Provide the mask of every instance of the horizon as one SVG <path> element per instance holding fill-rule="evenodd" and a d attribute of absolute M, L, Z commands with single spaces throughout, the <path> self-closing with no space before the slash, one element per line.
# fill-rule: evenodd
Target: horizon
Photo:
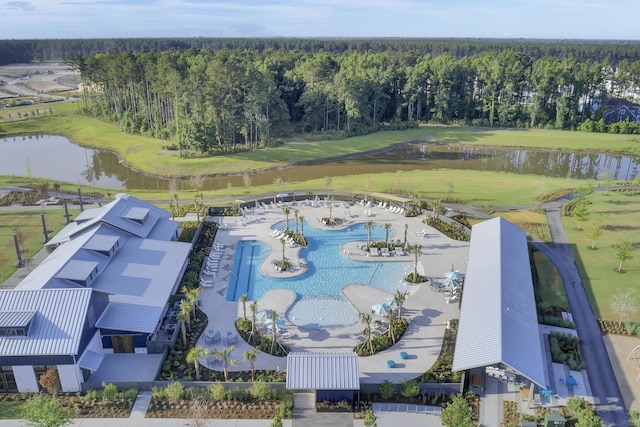
<path fill-rule="evenodd" d="M 627 0 L 613 4 L 598 0 L 522 0 L 517 3 L 506 0 L 480 1 L 460 0 L 453 4 L 407 0 L 353 0 L 347 4 L 337 0 L 228 0 L 224 2 L 203 0 L 66 0 L 0 1 L 0 12 L 5 19 L 0 30 L 0 40 L 152 38 L 271 38 L 374 39 L 379 38 L 488 39 L 626 41 L 639 41 L 635 18 L 640 10 L 640 4 Z"/>

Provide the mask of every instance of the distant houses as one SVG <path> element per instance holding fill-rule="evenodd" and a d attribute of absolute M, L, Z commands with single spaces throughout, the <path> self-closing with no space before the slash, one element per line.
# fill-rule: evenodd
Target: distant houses
<path fill-rule="evenodd" d="M 608 98 L 603 107 L 602 113 L 603 121 L 607 124 L 628 120 L 629 122 L 640 123 L 640 104 L 636 103 L 620 98 Z M 593 103 L 593 110 L 595 114 L 601 107 L 599 98 Z"/>
<path fill-rule="evenodd" d="M 53 252 L 13 290 L 0 290 L 0 391 L 38 392 L 38 377 L 49 369 L 57 369 L 63 391 L 79 391 L 89 376 L 99 370 L 105 358 L 125 353 L 137 356 L 136 363 L 149 365 L 149 360 L 157 364 L 161 354 L 175 342 L 175 315 L 172 297 L 177 291 L 191 251 L 191 244 L 178 242 L 178 223 L 169 219 L 169 213 L 129 195 L 119 194 L 115 200 L 100 208 L 86 210 L 46 244 Z"/>

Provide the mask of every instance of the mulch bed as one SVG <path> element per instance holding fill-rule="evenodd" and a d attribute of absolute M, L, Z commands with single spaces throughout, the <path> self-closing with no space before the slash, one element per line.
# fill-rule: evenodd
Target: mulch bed
<path fill-rule="evenodd" d="M 196 413 L 202 418 L 211 419 L 272 419 L 275 415 L 279 413 L 280 401 L 273 399 L 269 399 L 242 401 L 234 401 L 226 400 L 222 401 L 210 400 L 202 400 L 198 403 L 194 404 L 189 400 L 172 401 L 167 398 L 157 398 L 153 397 L 146 415 L 147 418 L 193 418 Z"/>

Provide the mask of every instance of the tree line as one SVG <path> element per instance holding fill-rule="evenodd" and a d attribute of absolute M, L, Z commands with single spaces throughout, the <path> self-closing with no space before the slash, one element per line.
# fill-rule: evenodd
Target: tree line
<path fill-rule="evenodd" d="M 85 56 L 114 49 L 120 52 L 129 51 L 133 52 L 176 49 L 184 50 L 194 48 L 216 51 L 224 49 L 233 50 L 298 50 L 310 53 L 322 51 L 333 53 L 341 53 L 351 50 L 362 52 L 381 52 L 389 50 L 407 52 L 412 51 L 424 55 L 429 54 L 436 56 L 448 52 L 456 59 L 481 53 L 486 51 L 513 50 L 535 59 L 550 56 L 561 59 L 571 55 L 579 61 L 605 61 L 614 66 L 625 59 L 631 61 L 637 59 L 640 48 L 640 41 L 571 40 L 507 39 L 440 38 L 368 38 L 362 39 L 342 38 L 211 38 L 199 37 L 197 38 L 133 38 L 111 39 L 56 39 L 0 40 L 0 65 L 46 61 L 64 60 L 68 54 L 81 55 Z"/>
<path fill-rule="evenodd" d="M 362 52 L 351 50 L 341 53 L 274 50 L 240 50 L 172 49 L 168 51 L 117 52 L 113 51 L 86 56 L 69 54 L 68 63 L 80 71 L 84 86 L 83 106 L 90 114 L 119 123 L 124 132 L 147 134 L 172 141 L 181 154 L 199 155 L 212 152 L 254 148 L 275 143 L 291 123 L 302 132 L 316 133 L 323 139 L 350 136 L 382 129 L 398 129 L 416 126 L 418 122 L 447 123 L 486 126 L 537 127 L 606 131 L 602 121 L 603 107 L 594 112 L 594 104 L 602 106 L 608 97 L 623 97 L 637 92 L 640 79 L 640 61 L 622 61 L 615 68 L 606 62 L 580 61 L 571 56 L 561 59 L 547 56 L 537 59 L 513 50 L 489 51 L 456 59 L 450 52 L 436 56 L 409 51 Z M 616 132 L 639 132 L 638 126 L 633 123 L 610 128 Z"/>

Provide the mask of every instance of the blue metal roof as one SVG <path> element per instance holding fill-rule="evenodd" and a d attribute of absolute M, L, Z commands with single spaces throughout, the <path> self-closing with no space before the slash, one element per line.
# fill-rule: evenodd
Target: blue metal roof
<path fill-rule="evenodd" d="M 0 337 L 0 355 L 5 356 L 66 355 L 77 355 L 83 328 L 92 293 L 92 289 L 39 289 L 37 290 L 8 290 L 0 291 L 0 312 L 20 311 L 25 312 L 35 312 L 27 336 L 13 337 Z"/>
<path fill-rule="evenodd" d="M 31 322 L 36 313 L 35 311 L 0 311 L 0 327 L 20 327 L 24 328 Z"/>
<path fill-rule="evenodd" d="M 356 353 L 297 352 L 292 352 L 287 355 L 287 375 L 286 388 L 297 390 L 304 389 L 327 390 L 360 390 L 358 357 Z"/>

